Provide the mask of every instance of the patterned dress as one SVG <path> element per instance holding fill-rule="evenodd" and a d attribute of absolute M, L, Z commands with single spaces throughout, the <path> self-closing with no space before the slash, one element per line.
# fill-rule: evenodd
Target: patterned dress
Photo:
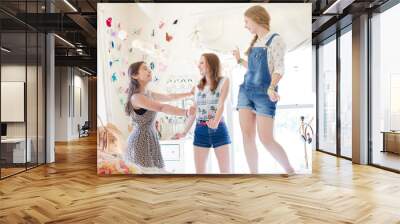
<path fill-rule="evenodd" d="M 143 114 L 132 111 L 131 117 L 134 128 L 128 139 L 128 147 L 126 153 L 126 159 L 131 162 L 133 161 L 136 164 L 142 167 L 151 168 L 151 167 L 164 168 L 164 163 L 161 152 L 159 141 L 155 127 L 155 120 L 157 112 L 146 110 Z"/>

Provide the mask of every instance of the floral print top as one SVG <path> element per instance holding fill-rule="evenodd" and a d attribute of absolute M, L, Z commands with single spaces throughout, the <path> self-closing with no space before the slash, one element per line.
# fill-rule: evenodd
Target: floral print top
<path fill-rule="evenodd" d="M 213 91 L 211 91 L 209 85 L 206 85 L 203 90 L 196 88 L 195 97 L 195 101 L 197 105 L 197 109 L 196 118 L 197 121 L 207 121 L 214 118 L 218 107 L 218 104 L 221 93 L 221 91 L 225 78 L 222 78 L 219 82 L 217 88 Z"/>

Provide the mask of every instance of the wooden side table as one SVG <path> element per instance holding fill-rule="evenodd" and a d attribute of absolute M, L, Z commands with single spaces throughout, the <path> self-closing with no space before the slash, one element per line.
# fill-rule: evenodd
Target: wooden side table
<path fill-rule="evenodd" d="M 383 133 L 383 148 L 382 152 L 389 152 L 393 153 L 400 154 L 400 131 L 384 131 L 380 133 Z"/>

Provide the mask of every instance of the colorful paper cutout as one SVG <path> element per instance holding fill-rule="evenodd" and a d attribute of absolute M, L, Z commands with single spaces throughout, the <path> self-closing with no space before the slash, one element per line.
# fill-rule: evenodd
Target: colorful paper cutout
<path fill-rule="evenodd" d="M 112 19 L 110 16 L 106 21 L 106 25 L 109 27 L 111 27 L 112 23 Z"/>
<path fill-rule="evenodd" d="M 123 89 L 121 85 L 118 89 L 118 92 L 122 94 L 123 93 Z"/>
<path fill-rule="evenodd" d="M 160 21 L 159 28 L 160 29 L 162 29 L 164 27 L 165 23 L 162 21 Z"/>
<path fill-rule="evenodd" d="M 166 34 L 166 38 L 165 36 L 167 42 L 169 42 L 174 38 L 172 36 L 168 34 L 168 31 Z"/>
<path fill-rule="evenodd" d="M 165 72 L 167 68 L 167 65 L 163 64 L 164 63 L 159 63 L 158 66 L 160 72 Z"/>
<path fill-rule="evenodd" d="M 136 35 L 140 35 L 142 30 L 142 28 L 137 28 L 139 29 L 134 29 L 133 34 Z"/>
<path fill-rule="evenodd" d="M 127 38 L 127 32 L 123 30 L 121 30 L 120 32 L 119 30 L 118 37 L 122 40 L 126 40 Z"/>
<path fill-rule="evenodd" d="M 117 77 L 115 71 L 112 75 L 112 82 L 113 82 L 117 81 Z"/>

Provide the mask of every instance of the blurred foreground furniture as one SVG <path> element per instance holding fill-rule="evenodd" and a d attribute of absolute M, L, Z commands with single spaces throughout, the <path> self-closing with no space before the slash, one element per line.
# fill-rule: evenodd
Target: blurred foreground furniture
<path fill-rule="evenodd" d="M 400 131 L 384 131 L 383 134 L 383 148 L 382 152 L 389 152 L 393 153 L 400 154 Z"/>

